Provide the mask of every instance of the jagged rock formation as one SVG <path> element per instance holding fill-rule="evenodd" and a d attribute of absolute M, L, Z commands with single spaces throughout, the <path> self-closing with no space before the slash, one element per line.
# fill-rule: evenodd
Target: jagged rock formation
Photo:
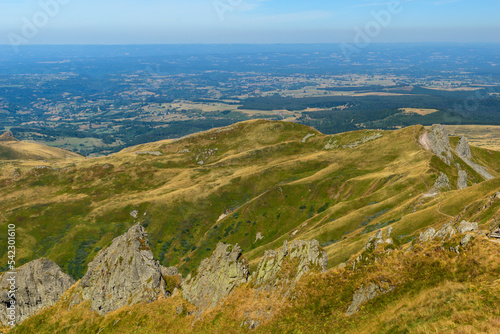
<path fill-rule="evenodd" d="M 450 190 L 451 188 L 450 182 L 449 179 L 446 174 L 445 174 L 441 172 L 434 184 L 432 189 L 427 193 L 430 195 L 435 195 L 440 192 L 443 191 Z"/>
<path fill-rule="evenodd" d="M 247 282 L 249 274 L 249 266 L 247 260 L 243 258 L 241 248 L 237 245 L 233 246 L 219 243 L 216 249 L 210 258 L 203 260 L 198 269 L 196 276 L 192 277 L 188 275 L 182 285 L 183 297 L 194 305 L 201 311 L 215 307 L 217 303 L 229 295 L 232 290 L 236 287 Z"/>
<path fill-rule="evenodd" d="M 427 136 L 433 152 L 444 161 L 448 166 L 453 161 L 453 157 L 451 151 L 447 129 L 443 125 L 437 124 L 432 126 Z"/>
<path fill-rule="evenodd" d="M 347 316 L 351 316 L 358 312 L 361 305 L 369 300 L 373 299 L 379 295 L 387 293 L 393 290 L 395 288 L 391 285 L 388 289 L 384 289 L 375 283 L 372 283 L 366 287 L 362 286 L 354 293 L 353 300 L 346 313 Z"/>
<path fill-rule="evenodd" d="M 473 223 L 462 220 L 457 228 L 457 232 L 461 234 L 468 232 L 477 231 L 478 229 L 478 223 Z"/>
<path fill-rule="evenodd" d="M 460 158 L 475 171 L 483 177 L 484 179 L 489 180 L 493 178 L 491 174 L 486 171 L 484 167 L 472 162 L 472 155 L 471 150 L 469 144 L 467 140 L 464 136 L 461 136 L 459 143 L 456 148 L 455 151 Z"/>
<path fill-rule="evenodd" d="M 458 173 L 457 189 L 463 189 L 467 188 L 467 172 L 463 170 L 459 170 Z"/>
<path fill-rule="evenodd" d="M 382 230 L 378 230 L 375 235 L 371 236 L 368 241 L 368 243 L 364 246 L 364 250 L 366 250 L 372 247 L 374 248 L 378 246 L 379 244 L 383 244 L 384 242 L 383 238 L 383 234 Z M 388 232 L 388 235 L 390 235 L 390 232 Z"/>
<path fill-rule="evenodd" d="M 473 159 L 472 158 L 472 156 L 469 144 L 466 138 L 467 137 L 461 136 L 458 144 L 455 150 L 456 152 L 462 159 L 465 158 L 469 160 Z"/>
<path fill-rule="evenodd" d="M 452 223 L 446 223 L 448 224 L 444 224 L 441 229 L 436 232 L 432 235 L 430 235 L 431 239 L 430 240 L 438 238 L 442 240 L 443 241 L 449 240 L 455 234 L 455 230 L 452 225 Z"/>
<path fill-rule="evenodd" d="M 447 129 L 443 125 L 437 124 L 431 127 L 430 131 L 422 136 L 419 140 L 423 147 L 431 150 L 447 164 L 450 165 L 454 161 L 451 147 L 450 146 Z M 456 154 L 469 166 L 473 169 L 485 179 L 489 180 L 494 177 L 489 173 L 488 173 L 484 167 L 472 162 L 472 155 L 468 141 L 464 136 L 461 136 L 458 144 L 455 150 Z"/>
<path fill-rule="evenodd" d="M 13 136 L 12 132 L 8 131 L 0 135 L 0 142 L 6 142 L 15 141 L 19 141 Z"/>
<path fill-rule="evenodd" d="M 464 220 L 455 228 L 451 222 L 443 225 L 437 232 L 433 227 L 428 228 L 425 232 L 420 233 L 418 240 L 422 243 L 426 243 L 439 238 L 441 242 L 445 242 L 451 239 L 456 233 L 463 234 L 469 232 L 478 231 L 478 223 L 471 223 Z M 366 286 L 362 286 L 354 293 L 352 302 L 345 315 L 350 316 L 358 312 L 361 305 L 366 302 L 382 294 L 388 293 L 396 288 L 392 285 L 388 285 L 385 281 L 381 281 L 381 284 L 372 283 Z M 372 247 L 374 249 L 381 244 L 387 243 L 389 239 L 384 242 L 383 238 L 383 234 L 381 230 L 378 230 L 374 236 L 370 237 L 369 241 L 365 246 L 362 253 L 353 261 L 353 270 L 355 269 L 357 264 L 363 259 L 364 252 Z M 473 234 L 466 234 L 455 247 L 450 247 L 450 251 L 459 253 L 460 247 L 464 248 L 469 244 L 473 237 Z M 387 236 L 390 236 L 392 229 L 387 229 Z M 409 251 L 414 247 L 412 246 L 406 250 Z M 378 261 L 376 257 L 374 261 Z"/>
<path fill-rule="evenodd" d="M 419 238 L 420 242 L 427 242 L 433 239 L 436 233 L 435 229 L 431 227 L 424 232 L 419 235 Z"/>
<path fill-rule="evenodd" d="M 55 304 L 58 300 L 75 282 L 72 277 L 64 273 L 57 264 L 49 260 L 42 258 L 43 259 L 34 260 L 15 270 L 15 275 L 4 273 L 0 276 L 0 323 L 5 326 L 12 320 L 8 318 L 8 312 L 7 307 L 10 307 L 10 299 L 8 293 L 10 289 L 10 283 L 8 280 L 13 276 L 15 276 L 15 285 L 17 289 L 15 294 L 16 308 L 16 315 L 15 324 L 19 323 L 39 311 Z"/>
<path fill-rule="evenodd" d="M 89 263 L 87 272 L 80 282 L 78 290 L 83 301 L 92 301 L 91 309 L 103 315 L 127 305 L 132 305 L 143 302 L 153 302 L 161 295 L 165 294 L 165 283 L 162 273 L 162 268 L 154 258 L 147 237 L 147 233 L 141 225 L 136 224 L 125 234 L 114 239 L 109 247 L 99 252 L 93 261 Z M 80 302 L 80 300 L 75 300 L 73 304 Z"/>
<path fill-rule="evenodd" d="M 278 251 L 270 250 L 266 251 L 263 257 L 260 261 L 256 272 L 252 277 L 252 285 L 259 290 L 283 290 L 285 295 L 289 294 L 298 280 L 305 274 L 313 270 L 321 272 L 326 271 L 327 265 L 327 253 L 320 246 L 318 240 L 306 241 L 297 240 L 289 243 L 285 241 L 283 247 Z"/>
<path fill-rule="evenodd" d="M 478 230 L 478 223 L 472 223 L 462 220 L 460 224 L 455 228 L 452 225 L 452 223 L 444 224 L 440 230 L 436 232 L 432 226 L 424 232 L 420 234 L 419 239 L 422 243 L 431 241 L 435 239 L 439 238 L 443 241 L 449 240 L 455 233 L 462 234 L 469 232 L 474 232 Z"/>

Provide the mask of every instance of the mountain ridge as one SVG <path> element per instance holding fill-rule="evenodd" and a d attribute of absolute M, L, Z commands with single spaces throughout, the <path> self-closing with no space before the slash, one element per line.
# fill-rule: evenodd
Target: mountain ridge
<path fill-rule="evenodd" d="M 455 219 L 474 221 L 483 230 L 497 218 L 499 204 L 495 197 L 500 185 L 500 152 L 470 147 L 470 161 L 485 168 L 494 178 L 486 180 L 461 158 L 466 143 L 458 137 L 450 137 L 446 147 L 446 159 L 441 158 L 419 142 L 422 135 L 435 130 L 416 126 L 394 131 L 364 130 L 329 136 L 302 125 L 282 122 L 250 121 L 193 135 L 179 140 L 145 144 L 102 158 L 50 162 L 43 169 L 17 163 L 18 170 L 15 178 L 10 174 L 14 165 L 5 164 L 0 171 L 1 222 L 16 224 L 21 235 L 31 235 L 20 240 L 19 249 L 21 264 L 43 256 L 53 260 L 76 279 L 83 277 L 87 265 L 117 237 L 139 222 L 149 231 L 151 253 L 163 267 L 177 266 L 182 274 L 190 273 L 222 243 L 234 245 L 238 244 L 249 263 L 249 272 L 255 272 L 265 252 L 280 248 L 284 243 L 296 240 L 315 240 L 327 252 L 329 269 L 345 265 L 357 257 L 375 231 L 391 227 L 394 247 L 399 248 L 409 244 L 430 226 L 438 227 Z M 445 187 L 437 187 L 436 183 L 445 183 Z"/>

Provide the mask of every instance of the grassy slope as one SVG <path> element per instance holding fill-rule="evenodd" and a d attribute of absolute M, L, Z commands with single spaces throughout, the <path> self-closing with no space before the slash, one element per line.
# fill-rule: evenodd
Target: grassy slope
<path fill-rule="evenodd" d="M 55 306 L 29 319 L 15 329 L 14 333 L 164 333 L 366 333 L 498 333 L 500 329 L 500 319 L 498 311 L 500 286 L 498 280 L 500 273 L 500 263 L 497 258 L 500 245 L 487 240 L 483 237 L 478 237 L 459 254 L 441 249 L 441 243 L 415 245 L 414 251 L 396 250 L 388 255 L 380 248 L 370 256 L 379 258 L 376 263 L 370 262 L 356 271 L 341 269 L 332 269 L 323 274 L 313 274 L 301 280 L 292 299 L 284 301 L 279 295 L 262 293 L 257 296 L 245 286 L 236 289 L 225 302 L 199 319 L 185 313 L 193 308 L 178 296 L 160 300 L 148 305 L 125 307 L 102 317 L 89 310 L 88 305 L 81 305 L 68 311 L 70 290 Z M 363 305 L 359 313 L 351 317 L 345 315 L 353 294 L 360 286 L 372 282 L 393 286 L 394 290 L 387 294 L 379 296 Z M 258 315 L 258 310 L 266 311 L 260 315 L 261 325 L 256 331 L 240 327 L 249 314 Z M 459 235 L 443 246 L 456 245 L 460 239 Z M 180 315 L 176 310 L 181 304 L 185 309 Z M 270 318 L 263 316 L 271 309 Z"/>
<path fill-rule="evenodd" d="M 418 145 L 416 140 L 422 128 L 417 126 L 395 131 L 359 131 L 327 137 L 310 128 L 291 123 L 251 121 L 173 141 L 148 144 L 126 150 L 109 157 L 74 161 L 53 161 L 50 169 L 31 169 L 33 164 L 14 162 L 0 168 L 1 223 L 17 223 L 19 258 L 25 261 L 42 256 L 55 260 L 70 274 L 80 277 L 95 253 L 134 223 L 131 210 L 137 210 L 139 218 L 147 227 L 155 255 L 165 265 L 180 265 L 185 273 L 196 267 L 201 259 L 208 256 L 218 241 L 240 244 L 254 269 L 264 250 L 280 247 L 283 240 L 316 238 L 329 252 L 329 268 L 354 257 L 362 248 L 374 230 L 391 225 L 396 246 L 403 246 L 429 225 L 437 227 L 458 215 L 486 226 L 498 215 L 500 201 L 491 202 L 490 198 L 500 187 L 500 153 L 473 148 L 474 160 L 488 166 L 495 179 L 483 183 L 478 175 L 470 172 L 469 189 L 448 191 L 431 198 L 422 198 L 442 170 L 455 185 L 458 173 Z M 418 249 L 410 258 L 402 251 L 357 273 L 333 270 L 302 282 L 296 302 L 289 307 L 273 295 L 256 298 L 246 287 L 237 290 L 222 307 L 191 327 L 193 316 L 176 315 L 176 307 L 185 303 L 178 297 L 158 301 L 150 305 L 121 309 L 102 319 L 83 305 L 68 313 L 64 298 L 58 305 L 27 321 L 15 332 L 64 333 L 94 333 L 105 327 L 105 332 L 142 333 L 161 332 L 238 333 L 248 304 L 273 305 L 276 313 L 257 331 L 263 333 L 304 332 L 385 332 L 396 333 L 453 332 L 460 325 L 472 332 L 495 332 L 499 326 L 494 305 L 498 305 L 498 265 L 498 245 L 479 240 L 473 248 L 458 256 L 431 248 Z M 370 279 L 398 282 L 395 293 L 377 298 L 353 318 L 343 316 L 355 290 Z M 378 132 L 384 136 L 352 148 L 341 147 Z M 21 176 L 14 181 L 9 176 L 15 167 Z M 161 156 L 134 153 L 161 151 Z M 324 145 L 333 143 L 339 147 L 326 150 Z M 256 241 L 257 232 L 264 234 L 264 239 Z M 316 134 L 303 143 L 307 134 Z"/>
<path fill-rule="evenodd" d="M 82 157 L 75 153 L 61 149 L 47 146 L 36 143 L 17 141 L 0 141 L 0 160 L 46 160 L 77 159 L 81 159 Z"/>
<path fill-rule="evenodd" d="M 138 219 L 147 226 L 155 256 L 165 265 L 178 265 L 185 274 L 212 252 L 217 242 L 239 243 L 253 266 L 266 249 L 280 247 L 283 240 L 316 238 L 329 252 L 331 266 L 341 263 L 361 249 L 372 231 L 383 226 L 394 225 L 397 241 L 406 242 L 426 226 L 443 222 L 463 208 L 460 203 L 443 206 L 448 198 L 467 198 L 448 193 L 421 202 L 420 195 L 431 187 L 440 170 L 445 171 L 454 183 L 457 171 L 445 165 L 415 142 L 422 128 L 417 126 L 395 131 L 360 131 L 331 136 L 326 136 L 308 127 L 292 123 L 260 121 L 250 121 L 177 140 L 146 144 L 103 158 L 49 163 L 54 169 L 32 169 L 32 165 L 17 162 L 3 165 L 0 171 L 1 223 L 16 223 L 18 231 L 18 259 L 22 263 L 43 256 L 56 261 L 67 272 L 77 278 L 82 276 L 89 261 L 115 237 L 125 232 L 134 222 L 131 211 L 138 210 Z M 494 192 L 499 186 L 497 179 L 464 190 L 460 194 L 473 194 L 469 202 L 479 201 L 473 196 Z M 500 158 L 478 148 L 473 154 L 482 162 L 494 167 L 491 172 L 498 176 Z M 376 133 L 381 133 L 382 137 L 351 148 L 342 147 Z M 21 176 L 13 181 L 10 175 L 15 167 Z M 148 152 L 162 152 L 161 156 L 135 153 Z M 256 241 L 256 233 L 262 233 L 264 239 Z M 333 143 L 337 148 L 325 149 L 325 145 Z M 472 174 L 471 184 L 480 180 Z M 303 143 L 307 134 L 316 134 Z M 1 240 L 0 249 L 4 249 L 5 240 Z M 222 214 L 228 215 L 219 221 Z"/>

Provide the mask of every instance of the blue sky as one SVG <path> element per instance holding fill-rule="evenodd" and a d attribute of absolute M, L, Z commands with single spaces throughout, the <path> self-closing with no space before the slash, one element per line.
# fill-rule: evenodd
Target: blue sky
<path fill-rule="evenodd" d="M 387 23 L 377 28 L 374 13 L 387 13 L 391 0 L 300 0 L 86 0 L 0 0 L 0 44 L 9 44 L 13 40 L 23 44 L 151 44 L 176 43 L 352 43 L 359 31 L 366 32 L 367 26 L 374 29 L 370 41 L 375 42 L 500 42 L 500 21 L 497 17 L 500 10 L 500 0 L 400 0 L 400 11 L 384 17 Z M 41 3 L 59 2 L 58 8 L 51 6 L 43 8 Z M 35 31 L 25 28 L 31 24 L 35 25 Z"/>

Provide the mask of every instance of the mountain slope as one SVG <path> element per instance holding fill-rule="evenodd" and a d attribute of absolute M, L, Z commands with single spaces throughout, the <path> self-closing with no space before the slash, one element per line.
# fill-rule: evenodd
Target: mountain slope
<path fill-rule="evenodd" d="M 149 242 L 139 241 L 138 249 L 152 254 L 162 267 L 177 266 L 183 274 L 195 273 L 201 262 L 215 252 L 224 255 L 228 246 L 231 256 L 228 268 L 244 253 L 244 274 L 259 273 L 266 258 L 271 268 L 276 252 L 266 252 L 289 244 L 301 244 L 300 240 L 312 240 L 328 254 L 328 273 L 305 275 L 300 281 L 290 301 L 273 289 L 256 297 L 252 286 L 243 284 L 200 320 L 197 311 L 179 295 L 134 307 L 126 306 L 103 316 L 91 311 L 88 302 L 73 303 L 78 290 L 72 287 L 55 306 L 25 321 L 14 332 L 66 333 L 123 332 L 160 332 L 241 333 L 258 324 L 257 332 L 323 331 L 328 332 L 452 332 L 463 323 L 473 331 L 494 332 L 499 327 L 495 319 L 495 306 L 498 301 L 498 245 L 483 236 L 491 224 L 500 219 L 500 152 L 470 147 L 463 138 L 448 137 L 444 128 L 437 126 L 429 130 L 416 126 L 394 131 L 359 131 L 327 136 L 309 127 L 285 122 L 251 121 L 174 140 L 145 144 L 102 158 L 63 161 L 57 159 L 35 169 L 31 161 L 9 161 L 0 166 L 0 220 L 2 224 L 16 224 L 18 260 L 20 264 L 43 257 L 53 260 L 75 279 L 83 277 L 90 261 L 107 250 L 113 240 L 139 222 L 147 229 Z M 447 222 L 455 226 L 462 220 L 477 222 L 479 229 L 469 246 L 457 252 L 463 233 L 443 242 L 420 243 L 420 234 L 432 227 L 438 230 Z M 344 315 L 356 292 L 374 283 L 382 293 L 352 318 Z M 391 234 L 391 242 L 377 248 L 367 247 L 382 230 Z M 294 272 L 292 261 L 279 266 L 287 275 Z M 438 308 L 441 303 L 448 303 L 433 313 L 420 310 L 428 305 Z M 458 309 L 460 316 L 451 322 L 442 320 Z M 119 268 L 131 264 L 115 254 Z M 494 178 L 487 180 L 476 170 L 478 166 Z M 447 301 L 445 293 L 464 302 Z M 97 276 L 104 270 L 93 263 Z M 0 249 L 7 249 L 6 240 L 2 238 Z M 218 268 L 214 265 L 213 275 L 219 279 Z M 186 279 L 196 288 L 198 280 Z M 484 322 L 470 317 L 476 313 Z M 372 326 L 364 325 L 367 318 Z"/>
<path fill-rule="evenodd" d="M 254 267 L 265 250 L 280 247 L 285 239 L 317 239 L 328 252 L 330 267 L 344 262 L 363 247 L 371 231 L 384 226 L 393 226 L 401 243 L 407 242 L 421 229 L 431 224 L 443 223 L 464 208 L 463 203 L 479 206 L 482 198 L 498 189 L 498 177 L 485 183 L 479 174 L 469 170 L 468 185 L 479 184 L 464 190 L 444 192 L 435 196 L 425 197 L 442 171 L 448 175 L 452 188 L 456 189 L 458 173 L 455 167 L 447 165 L 419 144 L 418 138 L 426 129 L 416 126 L 396 131 L 360 131 L 331 136 L 326 136 L 309 127 L 291 123 L 260 121 L 249 121 L 176 140 L 141 145 L 107 157 L 83 160 L 69 163 L 55 162 L 42 169 L 21 165 L 15 180 L 6 171 L 0 185 L 2 222 L 16 224 L 20 234 L 26 236 L 18 241 L 20 263 L 44 256 L 54 261 L 75 278 L 82 277 L 88 262 L 115 237 L 122 234 L 137 221 L 143 222 L 151 236 L 151 249 L 163 266 L 178 265 L 183 273 L 189 272 L 214 250 L 217 242 L 238 243 Z M 492 175 L 499 176 L 500 153 L 473 148 L 474 159 L 486 166 Z M 485 215 L 481 222 L 485 224 L 488 219 Z M 3 171 L 13 167 L 5 165 Z"/>
<path fill-rule="evenodd" d="M 72 152 L 57 148 L 35 143 L 18 141 L 9 131 L 0 136 L 0 160 L 45 160 L 68 159 L 81 159 L 82 156 Z"/>

